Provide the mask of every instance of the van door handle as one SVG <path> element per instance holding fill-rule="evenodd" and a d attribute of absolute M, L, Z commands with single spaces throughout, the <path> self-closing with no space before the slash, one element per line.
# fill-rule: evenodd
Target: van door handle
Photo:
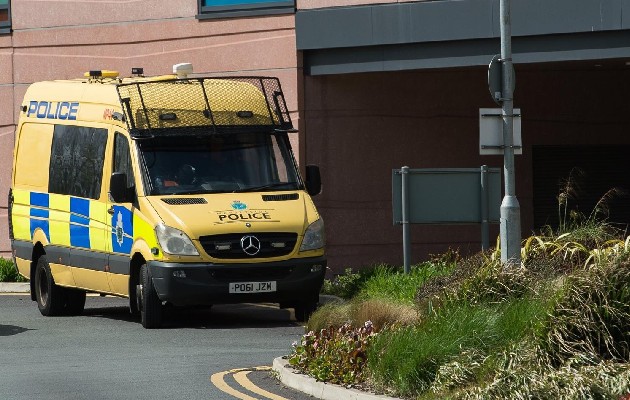
<path fill-rule="evenodd" d="M 112 206 L 106 211 L 111 215 L 113 215 L 115 211 L 114 212 L 114 207 Z"/>

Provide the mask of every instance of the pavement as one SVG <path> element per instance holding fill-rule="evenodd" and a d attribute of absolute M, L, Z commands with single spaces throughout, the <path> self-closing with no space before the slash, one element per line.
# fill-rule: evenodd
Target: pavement
<path fill-rule="evenodd" d="M 298 373 L 288 364 L 288 360 L 279 357 L 273 360 L 272 368 L 276 373 L 280 381 L 285 385 L 299 391 L 319 399 L 328 400 L 337 400 L 341 399 L 348 400 L 399 400 L 401 399 L 366 392 L 355 389 L 318 381 L 306 375 Z"/>
<path fill-rule="evenodd" d="M 28 282 L 18 283 L 14 283 L 0 282 L 0 293 L 29 293 L 30 291 L 30 283 Z"/>
<path fill-rule="evenodd" d="M 355 389 L 318 381 L 306 375 L 296 372 L 283 357 L 279 357 L 273 360 L 272 370 L 275 371 L 279 380 L 285 385 L 298 391 L 305 393 L 318 399 L 327 400 L 399 400 L 399 399 L 382 395 L 373 394 Z M 0 282 L 0 293 L 30 293 L 30 283 L 26 282 L 22 283 L 12 283 Z M 319 301 L 323 303 L 336 301 L 335 297 L 327 296 L 322 296 Z"/>

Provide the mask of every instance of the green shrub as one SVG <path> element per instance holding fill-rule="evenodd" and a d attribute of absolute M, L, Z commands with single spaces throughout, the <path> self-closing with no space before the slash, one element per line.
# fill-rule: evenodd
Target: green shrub
<path fill-rule="evenodd" d="M 567 277 L 560 290 L 560 298 L 557 305 L 549 316 L 541 342 L 551 357 L 559 363 L 564 362 L 578 354 L 595 355 L 604 359 L 630 361 L 630 263 L 597 265 Z"/>
<path fill-rule="evenodd" d="M 364 282 L 357 295 L 358 298 L 367 299 L 385 299 L 395 301 L 404 304 L 413 304 L 415 294 L 420 287 L 431 278 L 435 276 L 442 276 L 450 272 L 451 266 L 442 264 L 436 264 L 429 262 L 424 263 L 412 266 L 409 273 L 405 273 L 401 270 L 385 266 L 377 266 L 370 277 Z"/>
<path fill-rule="evenodd" d="M 0 282 L 23 282 L 27 280 L 20 275 L 19 274 L 17 268 L 12 260 L 7 259 L 3 258 L 0 258 Z"/>
<path fill-rule="evenodd" d="M 470 400 L 507 399 L 591 400 L 596 399 L 627 400 L 630 396 L 630 364 L 597 360 L 580 353 L 555 368 L 538 348 L 519 346 L 503 352 L 497 359 L 494 375 L 487 380 L 450 393 L 449 398 Z"/>
<path fill-rule="evenodd" d="M 532 334 L 538 329 L 539 322 L 547 312 L 548 305 L 544 301 L 534 298 L 513 299 L 502 304 L 451 304 L 440 313 L 413 327 L 405 327 L 376 338 L 368 354 L 368 365 L 374 381 L 385 387 L 394 387 L 402 396 L 416 396 L 430 389 L 434 383 L 441 366 L 466 353 L 475 352 L 479 356 L 505 348 Z"/>
<path fill-rule="evenodd" d="M 581 221 L 574 215 L 570 225 L 565 223 L 562 227 L 573 231 L 529 237 L 522 248 L 523 263 L 521 268 L 504 268 L 498 259 L 498 252 L 477 254 L 462 260 L 454 252 L 413 267 L 410 274 L 403 274 L 401 269 L 383 265 L 357 272 L 348 271 L 335 282 L 336 289 L 353 300 L 324 306 L 314 314 L 308 325 L 314 331 L 318 327 L 324 336 L 301 344 L 302 363 L 310 365 L 310 373 L 322 380 L 356 383 L 366 379 L 379 389 L 405 397 L 463 399 L 630 399 L 630 237 L 623 240 L 615 230 L 592 216 Z M 378 327 L 389 327 L 370 339 L 361 351 L 361 361 L 366 363 L 359 375 L 350 369 L 356 365 L 342 355 L 341 336 L 323 327 L 343 327 L 345 323 L 360 324 L 369 319 Z M 325 342 L 329 343 L 326 354 L 313 352 Z M 403 314 L 405 306 L 417 312 Z"/>
<path fill-rule="evenodd" d="M 355 271 L 351 268 L 346 268 L 343 274 L 338 275 L 331 279 L 325 279 L 322 289 L 323 294 L 333 295 L 345 299 L 350 299 L 356 295 L 360 290 L 365 281 L 372 275 L 377 267 L 376 265 L 363 268 Z M 386 265 L 382 264 L 380 266 L 386 267 Z"/>
<path fill-rule="evenodd" d="M 438 314 L 413 327 L 405 327 L 376 338 L 368 354 L 368 365 L 374 381 L 385 387 L 396 388 L 400 396 L 416 396 L 431 388 L 441 366 L 467 351 L 475 351 L 485 354 L 492 350 L 505 348 L 537 330 L 539 322 L 546 314 L 548 305 L 543 301 L 532 298 L 513 299 L 502 304 L 487 304 L 472 305 L 452 303 Z"/>

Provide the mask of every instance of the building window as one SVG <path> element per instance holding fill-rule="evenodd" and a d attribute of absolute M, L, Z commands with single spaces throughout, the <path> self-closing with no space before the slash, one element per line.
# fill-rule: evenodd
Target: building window
<path fill-rule="evenodd" d="M 6 33 L 10 33 L 11 24 L 10 11 L 10 0 L 0 0 L 0 34 Z"/>
<path fill-rule="evenodd" d="M 293 13 L 295 10 L 295 0 L 198 0 L 199 6 L 199 15 L 196 17 L 200 19 L 211 18 L 240 17 L 240 16 L 263 15 Z"/>

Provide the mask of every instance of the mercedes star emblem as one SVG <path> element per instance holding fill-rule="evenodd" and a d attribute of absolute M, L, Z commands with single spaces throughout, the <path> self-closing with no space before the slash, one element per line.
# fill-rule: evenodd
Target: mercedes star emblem
<path fill-rule="evenodd" d="M 261 244 L 259 239 L 252 235 L 242 236 L 241 243 L 241 247 L 245 253 L 251 256 L 258 254 L 261 248 Z"/>

